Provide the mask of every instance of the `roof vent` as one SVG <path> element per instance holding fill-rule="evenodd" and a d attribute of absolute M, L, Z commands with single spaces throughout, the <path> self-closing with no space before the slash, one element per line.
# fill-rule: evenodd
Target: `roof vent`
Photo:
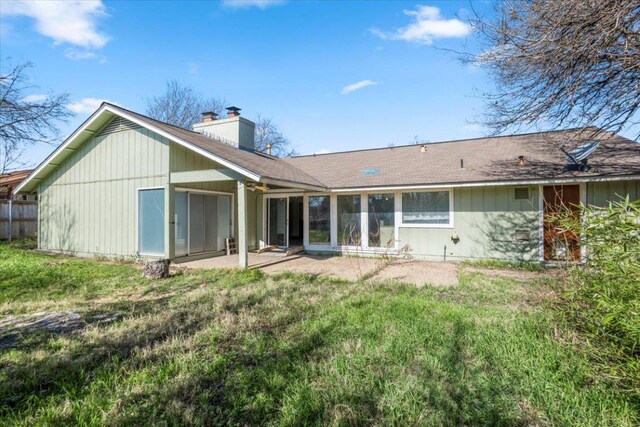
<path fill-rule="evenodd" d="M 524 166 L 525 164 L 525 157 L 522 155 L 521 154 L 518 158 L 518 166 Z"/>

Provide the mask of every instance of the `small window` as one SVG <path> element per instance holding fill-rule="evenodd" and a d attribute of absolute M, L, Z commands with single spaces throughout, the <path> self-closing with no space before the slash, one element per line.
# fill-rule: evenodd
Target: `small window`
<path fill-rule="evenodd" d="M 527 187 L 516 187 L 514 191 L 514 196 L 515 200 L 529 200 L 529 188 Z"/>
<path fill-rule="evenodd" d="M 402 193 L 402 222 L 406 225 L 414 224 L 419 225 L 446 226 L 451 225 L 451 203 L 449 191 L 432 191 L 430 192 L 412 192 Z"/>

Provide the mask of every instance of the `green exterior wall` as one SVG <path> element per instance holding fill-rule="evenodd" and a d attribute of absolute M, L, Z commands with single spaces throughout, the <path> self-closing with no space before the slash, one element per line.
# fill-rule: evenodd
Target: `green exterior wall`
<path fill-rule="evenodd" d="M 586 204 L 588 205 L 601 206 L 602 207 L 607 205 L 610 201 L 614 201 L 621 197 L 625 197 L 628 195 L 632 201 L 640 199 L 640 181 L 618 181 L 616 182 L 610 182 L 588 183 L 586 186 Z"/>
<path fill-rule="evenodd" d="M 452 228 L 423 228 L 399 227 L 399 246 L 409 245 L 409 255 L 419 258 L 442 260 L 485 259 L 489 258 L 498 259 L 534 261 L 538 259 L 538 229 L 539 225 L 538 186 L 529 186 L 529 200 L 515 200 L 514 187 L 510 186 L 455 188 L 453 192 L 454 196 L 454 220 Z M 529 235 L 529 241 L 516 241 L 515 236 L 516 229 L 524 231 Z M 452 239 L 454 233 L 460 238 L 456 243 Z"/>
<path fill-rule="evenodd" d="M 102 131 L 83 144 L 78 150 L 68 157 L 38 185 L 39 201 L 38 235 L 39 249 L 71 253 L 81 256 L 133 257 L 137 255 L 136 239 L 137 229 L 137 189 L 148 187 L 162 187 L 169 183 L 169 172 L 222 168 L 218 164 L 152 132 L 140 127 L 109 133 Z M 229 181 L 182 184 L 175 187 L 232 193 L 236 204 L 236 181 Z M 257 246 L 257 223 L 256 218 L 257 194 L 248 191 L 249 220 L 248 239 L 250 249 Z M 234 223 L 237 236 L 237 209 L 234 205 Z"/>
<path fill-rule="evenodd" d="M 146 129 L 134 126 L 117 127 L 115 132 L 101 132 L 89 140 L 67 158 L 38 185 L 39 201 L 38 233 L 39 249 L 67 252 L 83 256 L 136 256 L 137 212 L 137 192 L 139 188 L 164 187 L 169 183 L 170 173 L 186 171 L 223 168 L 221 165 Z M 494 259 L 535 261 L 539 260 L 539 187 L 532 184 L 529 188 L 530 199 L 523 201 L 515 200 L 514 186 L 465 187 L 453 189 L 454 227 L 447 228 L 399 227 L 397 235 L 399 249 L 407 245 L 409 255 L 418 258 L 439 260 Z M 621 181 L 583 184 L 583 198 L 587 203 L 601 206 L 620 195 L 640 199 L 640 181 Z M 258 248 L 263 235 L 263 197 L 260 191 L 247 191 L 248 224 L 248 245 L 250 249 Z M 234 194 L 234 213 L 235 235 L 238 236 L 237 185 L 235 181 L 226 181 L 180 184 L 175 187 Z M 528 241 L 516 240 L 516 230 L 529 236 Z M 454 234 L 460 238 L 456 243 L 451 239 Z"/>
<path fill-rule="evenodd" d="M 46 250 L 70 252 L 83 256 L 99 255 L 112 256 L 134 256 L 136 251 L 136 206 L 137 188 L 163 186 L 168 182 L 169 164 L 169 141 L 143 128 L 138 127 L 113 133 L 99 134 L 88 141 L 65 160 L 39 184 L 39 247 Z"/>

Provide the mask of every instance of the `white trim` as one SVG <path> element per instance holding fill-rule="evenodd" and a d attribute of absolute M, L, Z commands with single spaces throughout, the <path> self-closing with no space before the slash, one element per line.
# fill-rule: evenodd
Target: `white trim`
<path fill-rule="evenodd" d="M 269 223 L 268 218 L 269 214 L 268 203 L 268 199 L 286 199 L 286 207 L 285 230 L 285 246 L 277 246 L 280 248 L 285 248 L 289 247 L 289 197 L 303 197 L 303 212 L 304 210 L 304 193 L 293 193 L 277 194 L 273 194 L 263 194 L 263 240 L 266 246 L 270 245 L 268 231 Z M 304 228 L 305 220 L 303 217 L 303 247 L 304 245 Z"/>
<path fill-rule="evenodd" d="M 105 110 L 121 116 L 125 118 L 166 138 L 198 153 L 239 173 L 248 178 L 256 181 L 260 181 L 260 176 L 225 159 L 181 139 L 170 133 L 164 131 L 142 120 L 140 120 L 124 112 L 115 109 L 108 105 L 105 105 Z"/>
<path fill-rule="evenodd" d="M 139 197 L 140 191 L 151 190 L 163 190 L 164 197 L 166 197 L 166 191 L 164 186 L 154 186 L 150 187 L 140 187 L 136 188 L 135 221 L 135 242 L 136 254 L 140 256 L 161 257 L 165 257 L 165 252 L 159 253 L 144 253 L 140 251 L 139 244 Z M 166 214 L 163 206 L 163 216 Z M 163 235 L 164 233 L 164 227 L 163 229 Z M 164 236 L 163 239 L 164 242 Z"/>
<path fill-rule="evenodd" d="M 539 261 L 544 263 L 544 185 L 539 183 L 538 188 L 538 206 L 539 224 L 538 228 L 539 242 Z"/>
<path fill-rule="evenodd" d="M 585 263 L 587 260 L 587 255 L 586 246 L 582 244 L 586 238 L 584 230 L 585 230 L 584 223 L 584 217 L 582 217 L 580 222 L 581 226 L 580 242 L 580 247 L 581 255 L 580 253 L 581 262 Z M 587 206 L 587 183 L 579 183 L 579 195 L 580 201 L 583 206 Z"/>
<path fill-rule="evenodd" d="M 454 229 L 454 192 L 452 188 L 441 188 L 437 189 L 431 189 L 424 191 L 401 191 L 401 206 L 400 219 L 401 221 L 399 225 L 400 228 L 429 228 L 450 229 Z M 403 220 L 403 215 L 402 194 L 412 192 L 443 192 L 446 191 L 449 193 L 449 223 L 445 224 L 435 224 L 413 223 L 405 223 Z"/>
<path fill-rule="evenodd" d="M 300 183 L 284 180 L 275 179 L 267 177 L 259 177 L 261 178 L 254 180 L 262 183 L 276 185 L 284 187 L 295 187 L 295 191 L 305 190 L 318 191 L 327 191 L 327 189 L 321 186 L 318 186 Z M 279 189 L 275 191 L 281 191 Z"/>
<path fill-rule="evenodd" d="M 542 264 L 545 262 L 544 255 L 544 187 L 551 185 L 578 185 L 579 189 L 579 196 L 580 202 L 586 205 L 587 199 L 587 191 L 586 182 L 570 182 L 562 184 L 538 184 L 539 198 L 538 197 L 539 204 L 538 208 L 539 218 L 539 225 L 538 229 L 539 239 L 539 260 Z M 586 247 L 581 245 L 581 253 L 580 257 L 582 262 L 586 262 Z M 584 234 L 581 232 L 580 240 L 584 239 Z"/>
<path fill-rule="evenodd" d="M 470 187 L 512 186 L 520 186 L 541 184 L 546 185 L 556 185 L 573 184 L 593 182 L 627 181 L 640 180 L 640 175 L 632 175 L 628 176 L 616 176 L 610 177 L 606 176 L 588 177 L 579 178 L 575 177 L 554 179 L 540 179 L 513 181 L 487 182 L 449 183 L 418 185 L 364 187 L 341 188 L 337 189 L 328 189 L 332 193 L 348 193 L 371 192 L 387 192 L 395 190 L 407 190 L 451 188 Z"/>
<path fill-rule="evenodd" d="M 227 167 L 254 181 L 260 182 L 260 176 L 225 159 L 200 148 L 152 125 L 142 120 L 136 118 L 105 103 L 97 110 L 78 128 L 52 153 L 14 190 L 15 194 L 19 192 L 41 172 L 46 166 L 60 166 L 52 163 L 88 127 L 104 112 L 108 112 L 124 118 L 132 122 L 191 150 L 201 155 Z M 313 189 L 321 187 L 308 186 Z"/>
<path fill-rule="evenodd" d="M 89 125 L 93 123 L 98 116 L 105 110 L 106 105 L 104 105 L 97 110 L 79 127 L 55 150 L 33 171 L 14 189 L 14 193 L 20 192 L 24 186 L 34 179 L 37 174 L 39 173 L 62 153 L 75 139 L 80 133 L 84 132 Z M 56 167 L 59 165 L 50 165 Z"/>

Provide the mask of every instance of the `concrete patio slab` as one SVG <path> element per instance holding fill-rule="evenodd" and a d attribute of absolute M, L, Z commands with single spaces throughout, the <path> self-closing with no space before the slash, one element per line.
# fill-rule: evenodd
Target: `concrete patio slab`
<path fill-rule="evenodd" d="M 458 284 L 458 265 L 454 263 L 411 260 L 394 260 L 389 263 L 379 258 L 336 256 L 318 256 L 308 255 L 280 256 L 272 254 L 260 254 L 250 253 L 249 258 L 249 268 L 261 268 L 265 273 L 274 274 L 285 272 L 303 273 L 330 277 L 353 281 L 365 276 L 372 275 L 368 281 L 379 281 L 392 280 L 400 282 L 411 283 L 422 286 L 426 283 L 438 286 L 446 286 Z M 238 255 L 232 255 L 205 259 L 178 264 L 177 267 L 194 268 L 238 268 Z"/>

